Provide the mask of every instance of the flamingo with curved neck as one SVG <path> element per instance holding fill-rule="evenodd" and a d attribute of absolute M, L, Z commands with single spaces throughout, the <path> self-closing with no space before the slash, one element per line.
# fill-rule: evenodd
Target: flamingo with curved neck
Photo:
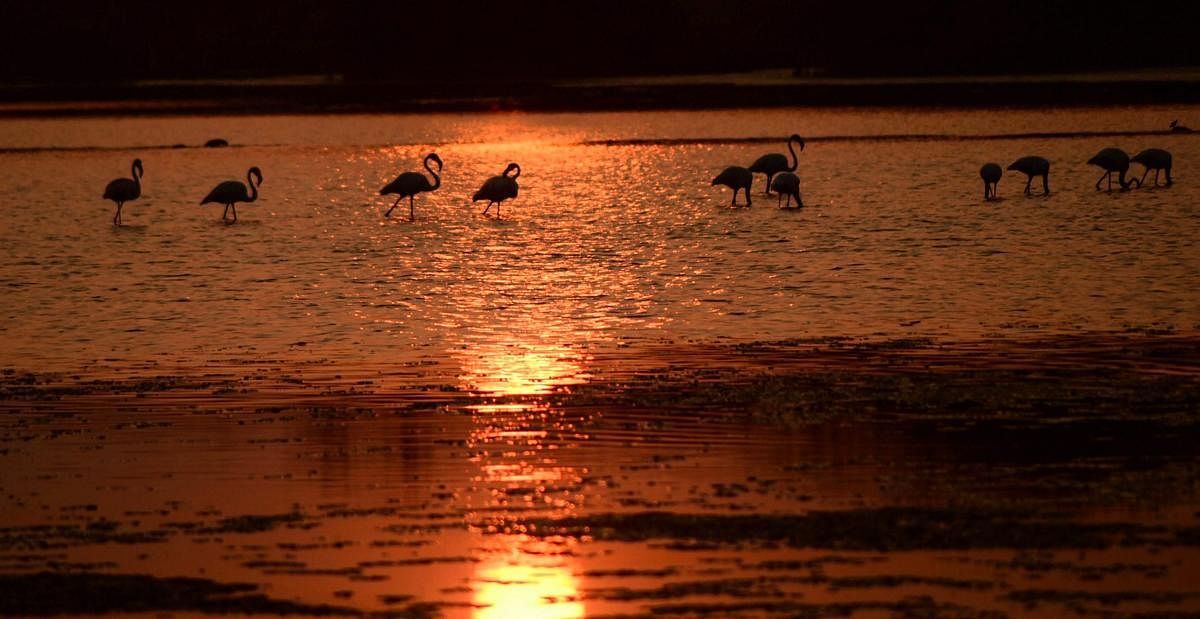
<path fill-rule="evenodd" d="M 121 215 L 123 204 L 128 201 L 140 198 L 141 188 L 140 179 L 144 172 L 141 160 L 136 158 L 132 163 L 131 170 L 132 179 L 126 178 L 113 179 L 106 187 L 102 198 L 116 202 L 117 209 L 113 219 L 113 224 L 117 226 L 122 225 Z"/>
<path fill-rule="evenodd" d="M 380 190 L 380 195 L 399 194 L 395 202 L 385 213 L 385 217 L 389 217 L 394 209 L 405 196 L 410 198 L 410 221 L 415 221 L 414 196 L 419 193 L 436 191 L 442 183 L 439 174 L 443 165 L 441 158 L 435 153 L 431 153 L 424 158 L 423 163 L 426 170 L 432 175 L 434 182 L 430 183 L 424 175 L 416 172 L 405 172 L 401 174 L 394 180 Z M 437 164 L 437 172 L 430 166 L 431 161 Z"/>
<path fill-rule="evenodd" d="M 769 153 L 758 158 L 748 169 L 753 173 L 761 173 L 766 175 L 766 194 L 770 195 L 771 191 L 772 180 L 775 175 L 782 172 L 795 172 L 798 167 L 798 157 L 792 143 L 798 143 L 802 152 L 805 147 L 805 141 L 799 134 L 793 134 L 788 138 L 787 145 L 791 159 L 789 163 L 788 157 L 780 153 Z"/>
<path fill-rule="evenodd" d="M 261 170 L 256 166 L 250 168 L 247 173 L 247 184 L 237 181 L 225 181 L 219 184 L 202 200 L 200 204 L 213 203 L 225 204 L 222 220 L 228 224 L 236 223 L 237 217 L 235 202 L 242 202 L 250 203 L 256 201 L 259 195 L 257 186 L 264 182 Z M 232 220 L 226 220 L 231 210 L 233 215 Z"/>

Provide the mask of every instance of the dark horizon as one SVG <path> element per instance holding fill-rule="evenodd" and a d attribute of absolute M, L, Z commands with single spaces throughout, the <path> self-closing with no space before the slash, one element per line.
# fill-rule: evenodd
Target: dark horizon
<path fill-rule="evenodd" d="M 582 1 L 467 2 L 448 5 L 369 2 L 346 4 L 315 0 L 244 3 L 221 0 L 203 5 L 139 2 L 17 4 L 6 8 L 9 24 L 19 25 L 1 43 L 0 82 L 42 84 L 113 84 L 137 80 L 265 77 L 304 74 L 340 75 L 353 82 L 388 81 L 455 84 L 532 82 L 574 78 L 743 71 L 780 67 L 820 76 L 909 76 L 1022 74 L 1200 66 L 1200 47 L 1193 43 L 1198 11 L 1190 2 L 1158 2 L 1154 11 L 1100 12 L 1083 3 L 1011 2 L 1005 9 L 955 2 L 908 3 L 883 7 L 776 0 L 741 2 L 671 0 L 641 3 Z"/>

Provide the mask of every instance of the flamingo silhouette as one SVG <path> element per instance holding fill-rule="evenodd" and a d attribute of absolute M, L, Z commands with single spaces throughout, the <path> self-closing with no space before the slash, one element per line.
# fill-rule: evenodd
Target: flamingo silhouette
<path fill-rule="evenodd" d="M 497 218 L 500 218 L 500 203 L 507 199 L 518 197 L 519 186 L 516 179 L 521 175 L 521 167 L 515 162 L 509 164 L 501 175 L 490 177 L 473 196 L 472 201 L 488 200 L 489 202 L 483 214 L 487 214 L 493 204 L 497 206 Z M 508 176 L 509 172 L 516 170 L 514 175 Z"/>
<path fill-rule="evenodd" d="M 771 190 L 773 177 L 780 172 L 794 172 L 798 166 L 798 158 L 792 146 L 793 142 L 798 142 L 802 152 L 805 147 L 805 142 L 799 134 L 794 134 L 789 137 L 787 144 L 791 159 L 790 166 L 786 156 L 780 153 L 769 153 L 758 158 L 748 169 L 753 173 L 761 173 L 766 175 L 766 194 L 769 195 Z"/>
<path fill-rule="evenodd" d="M 997 163 L 985 163 L 980 169 L 980 176 L 984 183 L 984 201 L 996 200 L 997 185 L 1002 176 L 1003 172 L 1002 168 Z"/>
<path fill-rule="evenodd" d="M 1182 125 L 1180 125 L 1178 119 L 1172 120 L 1169 124 L 1170 130 L 1171 132 L 1180 133 L 1191 133 L 1194 131 L 1190 128 Z"/>
<path fill-rule="evenodd" d="M 1112 172 L 1120 172 L 1118 181 L 1122 191 L 1128 190 L 1134 180 L 1127 181 L 1125 177 L 1130 165 L 1130 159 L 1127 153 L 1118 148 L 1104 148 L 1086 163 L 1100 167 L 1106 171 L 1097 181 L 1095 185 L 1096 190 L 1100 190 L 1101 183 L 1107 179 L 1108 183 L 1108 190 L 1111 191 Z"/>
<path fill-rule="evenodd" d="M 737 192 L 744 189 L 746 197 L 746 207 L 751 207 L 751 198 L 750 194 L 753 180 L 753 174 L 749 169 L 739 166 L 729 166 L 713 179 L 711 185 L 725 185 L 733 190 L 733 197 L 731 202 L 731 206 L 737 206 L 736 202 Z"/>
<path fill-rule="evenodd" d="M 777 174 L 774 178 L 771 185 L 771 189 L 775 190 L 779 198 L 776 206 L 787 195 L 787 207 L 790 207 L 793 197 L 796 202 L 796 209 L 804 206 L 800 196 L 800 182 L 799 178 L 796 174 L 784 171 Z"/>
<path fill-rule="evenodd" d="M 113 201 L 117 204 L 117 209 L 113 219 L 113 225 L 122 226 L 121 215 L 123 204 L 127 201 L 135 200 L 140 197 L 141 189 L 140 177 L 144 174 L 142 162 L 139 158 L 132 161 L 131 171 L 132 179 L 126 178 L 118 178 L 110 181 L 106 187 L 102 198 Z"/>
<path fill-rule="evenodd" d="M 257 185 L 261 185 L 263 181 L 261 170 L 257 167 L 250 167 L 247 174 L 248 192 L 247 185 L 239 181 L 224 181 L 213 188 L 199 204 L 216 203 L 225 204 L 225 210 L 221 219 L 229 224 L 237 222 L 235 202 L 244 202 L 248 203 L 256 201 L 258 197 L 258 192 L 255 180 L 257 178 Z M 227 221 L 228 212 L 232 209 L 233 216 L 232 220 Z"/>
<path fill-rule="evenodd" d="M 414 196 L 419 193 L 436 191 L 440 186 L 441 182 L 439 173 L 442 169 L 443 163 L 439 156 L 434 152 L 425 157 L 423 163 L 425 168 L 434 178 L 432 185 L 423 174 L 415 172 L 404 172 L 380 190 L 380 195 L 395 194 L 400 194 L 390 209 L 385 213 L 385 217 L 389 217 L 394 209 L 405 196 L 410 198 L 410 221 L 416 220 L 413 202 Z M 436 162 L 438 169 L 436 173 L 430 166 L 430 161 Z"/>
<path fill-rule="evenodd" d="M 1039 156 L 1027 156 L 1019 159 L 1012 163 L 1007 169 L 1018 171 L 1027 175 L 1027 182 L 1024 191 L 1025 195 L 1030 195 L 1032 181 L 1035 176 L 1041 176 L 1043 181 L 1044 195 L 1049 195 L 1050 191 L 1048 185 L 1048 176 L 1050 164 L 1048 160 Z"/>
<path fill-rule="evenodd" d="M 1155 186 L 1158 186 L 1159 176 L 1160 170 L 1165 171 L 1166 177 L 1166 187 L 1174 184 L 1171 178 L 1172 158 L 1171 153 L 1165 150 L 1154 148 L 1141 151 L 1132 158 L 1131 161 L 1143 165 L 1145 170 L 1142 176 L 1139 180 L 1139 188 L 1150 170 L 1155 170 Z"/>

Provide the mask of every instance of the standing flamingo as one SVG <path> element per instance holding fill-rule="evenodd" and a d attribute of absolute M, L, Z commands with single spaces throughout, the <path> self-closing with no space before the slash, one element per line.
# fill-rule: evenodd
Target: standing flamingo
<path fill-rule="evenodd" d="M 135 159 L 132 164 L 131 169 L 132 180 L 127 178 L 118 178 L 110 181 L 106 187 L 102 198 L 113 201 L 118 205 L 113 221 L 114 226 L 122 226 L 121 215 L 123 204 L 127 201 L 135 200 L 140 197 L 141 189 L 140 179 L 144 173 L 141 159 Z"/>
<path fill-rule="evenodd" d="M 258 197 L 258 192 L 255 180 L 259 186 L 263 181 L 261 170 L 257 167 L 250 167 L 247 174 L 248 192 L 246 184 L 239 181 L 225 181 L 217 185 L 199 204 L 203 205 L 211 202 L 225 204 L 225 210 L 221 220 L 231 225 L 237 221 L 235 202 L 244 202 L 248 203 L 256 201 Z M 232 220 L 227 221 L 228 212 L 232 209 L 233 216 Z"/>
<path fill-rule="evenodd" d="M 1139 182 L 1139 188 L 1150 170 L 1155 170 L 1155 186 L 1158 186 L 1159 174 L 1160 170 L 1165 171 L 1166 177 L 1166 187 L 1174 184 L 1171 178 L 1172 158 L 1171 153 L 1165 150 L 1154 148 L 1141 151 L 1130 160 L 1145 166 L 1145 171 Z"/>
<path fill-rule="evenodd" d="M 791 158 L 790 166 L 786 156 L 780 153 L 769 153 L 758 158 L 748 169 L 753 173 L 761 173 L 766 175 L 766 193 L 768 196 L 773 188 L 771 183 L 773 176 L 781 172 L 794 172 L 798 166 L 798 158 L 792 146 L 793 142 L 798 142 L 802 152 L 805 147 L 805 142 L 799 134 L 794 134 L 789 137 L 787 145 Z"/>
<path fill-rule="evenodd" d="M 733 190 L 733 197 L 731 202 L 731 206 L 737 206 L 736 201 L 737 194 L 739 190 L 744 190 L 746 197 L 746 207 L 751 207 L 751 198 L 750 194 L 753 180 L 753 174 L 749 169 L 739 166 L 729 166 L 713 179 L 711 185 L 715 186 L 719 184 L 727 186 Z"/>
<path fill-rule="evenodd" d="M 1025 195 L 1030 195 L 1032 181 L 1035 176 L 1041 176 L 1043 181 L 1044 195 L 1049 195 L 1050 191 L 1048 185 L 1048 176 L 1050 164 L 1047 159 L 1037 156 L 1027 156 L 1019 159 L 1011 164 L 1007 169 L 1018 171 L 1027 175 L 1027 183 L 1024 191 Z"/>
<path fill-rule="evenodd" d="M 772 182 L 771 189 L 775 190 L 779 198 L 777 205 L 782 200 L 783 196 L 787 195 L 787 203 L 786 207 L 790 207 L 793 197 L 796 202 L 796 209 L 804 206 L 800 196 L 800 182 L 799 178 L 796 174 L 784 171 L 777 174 Z"/>
<path fill-rule="evenodd" d="M 1002 168 L 996 163 L 986 163 L 981 168 L 979 173 L 984 183 L 984 201 L 996 200 L 997 185 L 1002 176 L 1003 172 Z"/>
<path fill-rule="evenodd" d="M 1112 172 L 1119 172 L 1119 184 L 1122 190 L 1128 190 L 1133 181 L 1127 181 L 1125 177 L 1130 165 L 1130 159 L 1127 153 L 1118 148 L 1104 148 L 1086 163 L 1100 167 L 1106 171 L 1097 181 L 1095 185 L 1096 190 L 1100 190 L 1101 182 L 1108 180 L 1108 190 L 1111 191 Z"/>
<path fill-rule="evenodd" d="M 473 196 L 472 201 L 488 200 L 489 202 L 483 214 L 487 214 L 493 204 L 497 206 L 497 218 L 500 218 L 500 203 L 509 198 L 514 198 L 518 196 L 519 187 L 516 179 L 521 175 L 521 167 L 515 162 L 509 164 L 501 175 L 490 177 Z M 509 172 L 515 170 L 515 174 L 508 176 Z"/>
<path fill-rule="evenodd" d="M 413 198 L 418 193 L 435 191 L 441 186 L 440 173 L 444 164 L 436 153 L 431 153 L 424 158 L 424 166 L 434 178 L 432 185 L 423 174 L 415 172 L 405 172 L 401 174 L 394 180 L 379 191 L 381 195 L 394 194 L 400 194 L 390 209 L 385 213 L 385 217 L 390 217 L 391 213 L 403 197 L 410 197 L 410 221 L 415 221 Z M 430 161 L 436 162 L 438 168 L 436 172 L 430 167 Z"/>

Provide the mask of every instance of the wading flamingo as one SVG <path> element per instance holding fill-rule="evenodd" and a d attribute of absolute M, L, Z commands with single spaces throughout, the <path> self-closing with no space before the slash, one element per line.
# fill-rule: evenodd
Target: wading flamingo
<path fill-rule="evenodd" d="M 519 186 L 516 179 L 521 175 L 521 167 L 515 162 L 509 164 L 501 175 L 492 177 L 486 180 L 479 190 L 473 195 L 472 202 L 488 200 L 488 204 L 483 214 L 487 214 L 493 204 L 497 206 L 497 218 L 500 218 L 500 203 L 507 199 L 518 197 Z M 511 177 L 507 174 L 512 171 L 516 171 Z"/>
<path fill-rule="evenodd" d="M 787 205 L 784 207 L 790 207 L 793 197 L 796 202 L 796 209 L 804 206 L 800 196 L 800 182 L 799 178 L 796 174 L 784 171 L 777 174 L 772 181 L 771 188 L 776 192 L 779 197 L 777 203 L 782 200 L 785 195 L 787 198 Z"/>
<path fill-rule="evenodd" d="M 113 224 L 117 226 L 122 225 L 121 216 L 123 204 L 127 201 L 135 200 L 140 197 L 141 189 L 140 179 L 144 173 L 141 159 L 134 159 L 131 168 L 132 179 L 126 178 L 117 178 L 108 183 L 101 198 L 114 201 L 117 205 L 117 209 L 113 219 Z"/>
<path fill-rule="evenodd" d="M 1141 164 L 1145 167 L 1145 171 L 1139 181 L 1139 188 L 1150 170 L 1155 170 L 1155 185 L 1158 186 L 1159 174 L 1160 170 L 1165 171 L 1166 179 L 1166 187 L 1174 184 L 1171 178 L 1172 158 L 1171 153 L 1161 149 L 1154 148 L 1144 150 L 1135 155 L 1130 161 Z"/>
<path fill-rule="evenodd" d="M 711 184 L 714 186 L 719 185 L 725 185 L 733 190 L 733 197 L 731 202 L 731 206 L 737 206 L 736 202 L 737 192 L 744 189 L 746 197 L 746 207 L 751 207 L 751 198 L 750 193 L 753 180 L 753 174 L 749 169 L 739 166 L 729 166 L 713 179 Z"/>
<path fill-rule="evenodd" d="M 1024 191 L 1025 195 L 1030 195 L 1032 181 L 1035 176 L 1042 176 L 1044 195 L 1049 195 L 1050 191 L 1048 185 L 1048 176 L 1050 164 L 1047 159 L 1037 156 L 1027 156 L 1019 159 L 1011 164 L 1007 169 L 1018 171 L 1027 175 L 1027 182 Z"/>
<path fill-rule="evenodd" d="M 202 200 L 200 204 L 215 203 L 225 204 L 225 211 L 221 219 L 230 225 L 238 220 L 235 205 L 236 202 L 244 202 L 248 203 L 256 201 L 258 197 L 258 192 L 255 180 L 257 180 L 257 185 L 261 185 L 263 181 L 261 170 L 257 167 L 250 167 L 247 174 L 248 192 L 247 185 L 239 181 L 225 181 L 219 184 Z M 231 221 L 226 219 L 231 209 L 233 216 Z"/>
<path fill-rule="evenodd" d="M 1003 172 L 1002 168 L 997 163 L 986 163 L 981 168 L 979 172 L 984 184 L 984 201 L 996 200 L 997 185 L 1002 176 Z"/>
<path fill-rule="evenodd" d="M 1109 192 L 1111 189 L 1112 173 L 1119 172 L 1119 184 L 1122 190 L 1128 190 L 1131 184 L 1136 181 L 1124 179 L 1130 165 L 1130 159 L 1127 153 L 1118 148 L 1104 148 L 1086 163 L 1100 167 L 1106 171 L 1097 181 L 1095 185 L 1096 190 L 1100 190 L 1100 184 L 1107 179 Z"/>
<path fill-rule="evenodd" d="M 380 190 L 380 195 L 395 194 L 400 194 L 390 209 L 385 213 L 385 217 L 389 217 L 394 209 L 405 196 L 410 198 L 410 221 L 416 220 L 413 202 L 414 196 L 419 193 L 435 191 L 441 186 L 440 173 L 444 164 L 437 154 L 431 152 L 423 161 L 425 169 L 433 176 L 434 182 L 430 183 L 424 174 L 416 172 L 405 172 L 401 174 L 394 180 Z M 430 166 L 431 161 L 436 162 L 438 170 L 435 172 Z"/>
<path fill-rule="evenodd" d="M 775 175 L 781 172 L 795 172 L 798 166 L 798 159 L 793 147 L 793 142 L 798 142 L 801 152 L 805 147 L 805 142 L 799 134 L 794 134 L 789 137 L 787 145 L 791 158 L 790 166 L 786 156 L 780 153 L 769 153 L 758 158 L 748 169 L 753 173 L 761 173 L 766 175 L 766 193 L 768 196 L 773 188 L 772 180 Z"/>

